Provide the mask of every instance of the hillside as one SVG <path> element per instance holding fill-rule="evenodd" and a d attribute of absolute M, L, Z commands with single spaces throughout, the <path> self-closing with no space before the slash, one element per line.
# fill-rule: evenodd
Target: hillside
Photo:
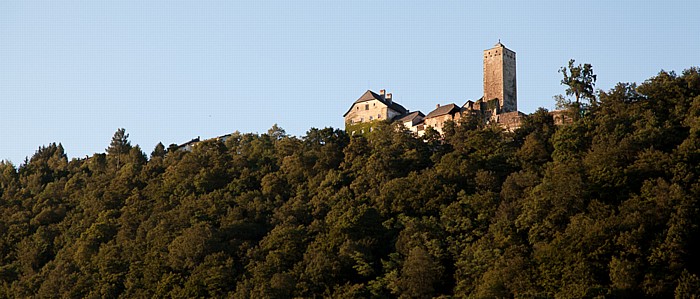
<path fill-rule="evenodd" d="M 117 131 L 106 153 L 69 161 L 60 144 L 42 147 L 24 164 L 17 166 L 0 161 L 0 297 L 174 298 L 207 297 L 259 298 L 325 297 L 342 298 L 390 297 L 421 298 L 448 296 L 484 298 L 503 297 L 667 297 L 687 298 L 700 295 L 700 198 L 700 69 L 692 67 L 681 74 L 662 72 L 639 85 L 623 84 L 599 94 L 588 110 L 571 124 L 557 126 L 544 108 L 524 118 L 521 128 L 511 133 L 467 119 L 444 128 L 444 141 L 428 131 L 424 140 L 414 138 L 400 126 L 384 124 L 366 136 L 351 137 L 338 128 L 312 129 L 299 139 L 274 126 L 267 134 L 235 134 L 224 143 L 215 141 L 201 142 L 190 152 L 156 147 L 149 156 L 130 142 L 124 130 Z"/>

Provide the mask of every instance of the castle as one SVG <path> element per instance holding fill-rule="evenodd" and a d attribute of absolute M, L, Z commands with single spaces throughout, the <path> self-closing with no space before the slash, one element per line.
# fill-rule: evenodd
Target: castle
<path fill-rule="evenodd" d="M 483 51 L 483 96 L 477 101 L 468 101 L 460 106 L 453 103 L 442 105 L 438 104 L 435 109 L 426 115 L 419 111 L 410 111 L 393 100 L 392 94 L 382 90 L 378 93 L 368 90 L 355 101 L 344 115 L 346 132 L 352 135 L 368 133 L 373 130 L 376 121 L 388 120 L 400 123 L 412 132 L 419 136 L 424 135 L 426 128 L 431 127 L 442 135 L 444 126 L 447 121 L 457 122 L 464 116 L 470 115 L 482 118 L 483 122 L 496 124 L 507 130 L 512 131 L 520 127 L 522 117 L 526 115 L 517 110 L 516 57 L 515 52 L 507 48 L 499 41 L 494 47 Z M 567 116 L 564 110 L 550 111 L 556 125 L 571 122 L 571 118 Z M 198 137 L 188 142 L 176 146 L 177 149 L 189 151 L 202 141 Z M 232 135 L 228 134 L 210 139 L 224 141 Z"/>
<path fill-rule="evenodd" d="M 452 103 L 445 105 L 438 104 L 435 109 L 426 115 L 419 111 L 411 112 L 393 100 L 392 94 L 381 90 L 378 94 L 368 89 L 360 98 L 355 101 L 344 115 L 346 131 L 351 134 L 362 134 L 373 130 L 372 122 L 379 120 L 397 121 L 419 136 L 423 135 L 426 129 L 430 127 L 442 134 L 445 121 L 457 121 L 464 116 L 471 115 L 482 117 L 485 122 L 498 124 L 505 129 L 511 131 L 517 129 L 520 125 L 521 117 L 525 115 L 517 110 L 516 57 L 515 52 L 507 48 L 499 41 L 494 47 L 483 51 L 483 97 L 476 101 L 468 101 L 461 106 Z"/>

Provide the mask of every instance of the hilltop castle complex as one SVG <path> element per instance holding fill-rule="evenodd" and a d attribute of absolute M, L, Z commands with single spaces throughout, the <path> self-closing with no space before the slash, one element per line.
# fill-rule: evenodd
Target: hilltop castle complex
<path fill-rule="evenodd" d="M 518 111 L 516 72 L 516 53 L 506 47 L 499 41 L 494 47 L 483 51 L 483 95 L 479 100 L 473 101 L 469 100 L 461 106 L 453 103 L 443 105 L 437 104 L 436 108 L 426 115 L 420 111 L 410 111 L 392 99 L 392 94 L 382 90 L 378 93 L 368 90 L 361 95 L 351 106 L 344 115 L 346 131 L 351 135 L 371 132 L 377 121 L 387 120 L 400 123 L 418 136 L 422 136 L 427 128 L 431 128 L 442 134 L 444 126 L 447 121 L 457 122 L 463 117 L 469 115 L 477 117 L 487 123 L 496 124 L 507 130 L 512 131 L 520 127 L 521 121 L 524 114 Z M 556 125 L 571 121 L 562 110 L 550 112 Z M 186 143 L 177 145 L 178 149 L 189 151 L 201 141 L 198 137 Z M 232 135 L 228 134 L 210 139 L 224 141 Z"/>
<path fill-rule="evenodd" d="M 516 57 L 515 52 L 507 48 L 499 41 L 494 47 L 483 51 L 483 97 L 476 101 L 468 101 L 460 106 L 453 103 L 438 106 L 426 115 L 419 111 L 412 112 L 394 101 L 391 94 L 382 90 L 378 93 L 368 90 L 352 104 L 349 110 L 344 114 L 346 131 L 351 134 L 361 134 L 372 130 L 372 122 L 379 120 L 388 120 L 400 122 L 411 131 L 420 136 L 424 134 L 426 128 L 431 127 L 441 133 L 445 122 L 450 121 L 456 122 L 465 115 L 473 115 L 481 117 L 487 122 L 495 123 L 508 130 L 519 128 L 521 117 L 525 115 L 517 110 Z"/>

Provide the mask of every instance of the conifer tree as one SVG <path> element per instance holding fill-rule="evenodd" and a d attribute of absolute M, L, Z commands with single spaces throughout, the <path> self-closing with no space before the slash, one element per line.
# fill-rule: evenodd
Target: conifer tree
<path fill-rule="evenodd" d="M 127 134 L 124 128 L 119 128 L 113 136 L 109 146 L 106 150 L 107 154 L 111 157 L 116 161 L 116 168 L 118 169 L 120 166 L 121 155 L 128 154 L 131 149 L 131 145 L 129 139 L 128 141 L 129 134 Z"/>

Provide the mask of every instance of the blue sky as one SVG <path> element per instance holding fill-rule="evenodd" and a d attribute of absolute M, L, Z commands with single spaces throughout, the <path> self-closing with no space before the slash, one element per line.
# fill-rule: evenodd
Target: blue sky
<path fill-rule="evenodd" d="M 395 100 L 411 110 L 430 111 L 438 103 L 462 103 L 482 96 L 482 51 L 493 46 L 498 40 L 517 53 L 518 104 L 521 111 L 529 113 L 540 107 L 553 108 L 552 96 L 564 92 L 557 70 L 572 58 L 582 63 L 591 63 L 598 78 L 597 87 L 606 91 L 619 82 L 641 82 L 663 70 L 681 71 L 700 64 L 700 1 L 270 1 L 44 0 L 1 0 L 0 11 L 0 158 L 19 164 L 43 145 L 60 141 L 71 158 L 103 152 L 117 128 L 125 127 L 132 141 L 149 154 L 157 143 L 182 143 L 201 135 L 204 139 L 236 131 L 262 133 L 276 123 L 292 135 L 303 135 L 310 127 L 343 127 L 342 113 L 367 89 L 392 91 Z"/>

